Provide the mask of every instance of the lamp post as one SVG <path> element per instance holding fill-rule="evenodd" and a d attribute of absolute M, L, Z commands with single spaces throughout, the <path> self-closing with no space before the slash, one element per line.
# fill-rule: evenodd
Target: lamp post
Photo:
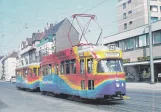
<path fill-rule="evenodd" d="M 154 69 L 153 56 L 153 48 L 152 35 L 151 22 L 151 15 L 150 4 L 150 0 L 147 0 L 148 14 L 148 19 L 149 33 L 149 46 L 150 50 L 149 48 L 150 52 L 150 65 L 151 79 L 151 84 L 154 84 L 155 83 L 154 76 Z"/>

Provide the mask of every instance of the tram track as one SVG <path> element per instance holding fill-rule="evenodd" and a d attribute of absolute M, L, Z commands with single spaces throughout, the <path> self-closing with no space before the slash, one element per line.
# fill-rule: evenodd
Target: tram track
<path fill-rule="evenodd" d="M 156 94 L 146 95 L 145 94 L 143 98 L 143 95 L 134 95 L 130 94 L 128 95 L 132 98 L 130 100 L 120 101 L 112 101 L 108 102 L 106 101 L 101 103 L 95 102 L 96 103 L 91 102 L 87 102 L 85 103 L 81 101 L 83 100 L 72 99 L 57 97 L 54 98 L 60 98 L 61 100 L 68 101 L 72 102 L 77 103 L 80 105 L 87 106 L 85 107 L 90 107 L 100 110 L 105 110 L 115 112 L 115 111 L 120 112 L 150 112 L 154 111 L 152 112 L 159 112 L 161 111 L 161 107 L 158 105 L 161 105 L 161 102 L 159 102 L 160 97 L 159 95 L 155 96 L 151 96 Z M 0 87 L 2 87 L 6 89 L 14 90 L 18 91 L 18 89 L 16 87 L 12 86 L 5 87 L 1 86 Z M 27 92 L 31 94 L 40 95 L 40 96 L 42 95 L 38 92 L 30 92 L 22 90 L 19 91 Z"/>

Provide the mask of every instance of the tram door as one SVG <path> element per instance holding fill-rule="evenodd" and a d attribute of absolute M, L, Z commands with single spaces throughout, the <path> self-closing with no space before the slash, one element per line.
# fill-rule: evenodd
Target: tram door
<path fill-rule="evenodd" d="M 80 93 L 79 93 L 81 97 L 85 97 L 86 99 L 87 95 L 87 87 L 88 83 L 87 82 L 88 78 L 87 80 L 86 69 L 86 59 L 85 58 L 81 58 L 79 62 L 81 63 L 79 63 L 80 65 L 80 69 L 81 83 L 81 89 Z"/>

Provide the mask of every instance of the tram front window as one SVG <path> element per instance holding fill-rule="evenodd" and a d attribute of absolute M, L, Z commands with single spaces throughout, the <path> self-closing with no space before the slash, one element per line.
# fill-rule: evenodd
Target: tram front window
<path fill-rule="evenodd" d="M 117 72 L 123 72 L 123 67 L 122 60 L 114 59 L 102 59 L 104 60 L 99 60 L 98 64 L 97 65 L 97 73 L 102 73 Z"/>

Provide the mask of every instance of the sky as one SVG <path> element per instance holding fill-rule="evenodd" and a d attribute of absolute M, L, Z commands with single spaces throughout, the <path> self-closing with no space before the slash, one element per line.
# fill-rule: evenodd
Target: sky
<path fill-rule="evenodd" d="M 27 38 L 31 38 L 33 32 L 38 32 L 38 30 L 43 33 L 45 26 L 46 28 L 47 24 L 54 23 L 54 24 L 59 22 L 65 18 L 72 20 L 72 15 L 82 13 L 105 0 L 50 0 L 0 0 L 0 55 L 3 55 L 8 53 L 14 51 L 18 50 L 18 46 L 22 43 L 21 42 Z M 116 8 L 117 0 L 107 0 L 107 1 L 100 5 L 87 12 L 89 14 L 93 14 L 97 16 L 97 21 L 101 27 L 102 27 L 103 31 L 102 37 L 104 37 L 117 33 L 117 22 L 113 21 L 117 21 L 116 16 Z M 87 36 L 88 40 L 92 43 L 95 43 L 100 32 L 100 30 L 96 24 L 95 22 L 92 22 L 89 28 Z M 79 18 L 83 25 L 84 25 L 86 21 L 84 18 Z M 74 24 L 76 28 L 78 28 L 76 22 Z M 23 27 L 27 24 L 28 28 Z M 106 28 L 102 26 L 107 25 Z"/>

